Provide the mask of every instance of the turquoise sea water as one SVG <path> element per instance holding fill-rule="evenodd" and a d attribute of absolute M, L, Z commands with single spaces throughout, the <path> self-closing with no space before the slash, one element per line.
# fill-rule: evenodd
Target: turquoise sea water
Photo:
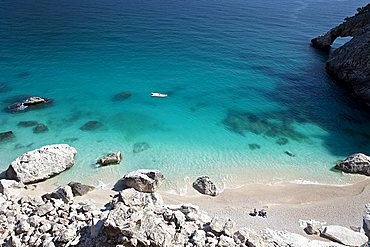
<path fill-rule="evenodd" d="M 47 108 L 17 114 L 0 111 L 0 132 L 11 130 L 17 135 L 14 140 L 0 143 L 0 169 L 5 170 L 10 162 L 23 153 L 47 144 L 68 143 L 78 150 L 75 167 L 53 179 L 56 184 L 76 180 L 97 184 L 99 180 L 111 184 L 126 172 L 139 168 L 158 168 L 167 176 L 167 187 L 183 193 L 184 185 L 199 175 L 208 174 L 220 185 L 234 186 L 254 182 L 303 181 L 341 184 L 353 181 L 356 177 L 343 175 L 330 169 L 336 161 L 354 152 L 370 152 L 370 118 L 344 89 L 335 85 L 325 72 L 325 62 L 328 55 L 312 48 L 309 43 L 311 38 L 324 32 L 355 12 L 356 8 L 368 2 L 361 0 L 339 1 L 292 0 L 251 1 L 170 1 L 166 0 L 140 1 L 128 0 L 82 1 L 32 1 L 6 0 L 0 2 L 0 107 L 4 108 L 20 95 L 33 95 L 51 98 L 56 101 Z M 120 165 L 97 169 L 94 163 L 102 154 L 117 150 L 123 151 L 124 160 Z M 36 134 L 29 128 L 17 127 L 18 121 L 35 120 L 48 126 L 49 132 Z M 95 131 L 83 131 L 79 128 L 90 120 L 99 121 L 104 125 Z M 146 141 L 150 148 L 140 153 L 133 153 L 133 144 Z M 130 91 L 132 96 L 122 101 L 111 100 L 116 93 Z M 170 97 L 161 99 L 149 97 L 152 91 L 168 93 Z M 295 157 L 287 156 L 286 151 L 293 153 Z"/>

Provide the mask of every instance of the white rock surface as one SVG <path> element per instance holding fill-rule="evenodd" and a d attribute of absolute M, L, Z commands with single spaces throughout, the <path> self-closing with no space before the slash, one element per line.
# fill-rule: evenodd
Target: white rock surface
<path fill-rule="evenodd" d="M 7 178 L 16 180 L 25 184 L 32 183 L 43 180 L 60 173 L 74 165 L 74 158 L 77 153 L 76 149 L 66 144 L 57 144 L 55 145 L 50 145 L 42 147 L 39 149 L 33 150 L 22 155 L 12 162 L 6 172 Z"/>
<path fill-rule="evenodd" d="M 368 239 L 365 234 L 358 232 L 356 232 L 348 228 L 342 226 L 334 225 L 328 225 L 330 226 L 326 226 L 321 229 L 321 235 L 330 239 L 331 239 L 348 246 L 360 246 L 366 243 Z"/>
<path fill-rule="evenodd" d="M 140 169 L 129 173 L 125 175 L 122 179 L 123 184 L 127 187 L 136 189 L 137 191 L 144 192 L 155 192 L 156 190 L 160 185 L 164 179 L 164 177 L 162 173 L 158 170 L 157 170 Z"/>

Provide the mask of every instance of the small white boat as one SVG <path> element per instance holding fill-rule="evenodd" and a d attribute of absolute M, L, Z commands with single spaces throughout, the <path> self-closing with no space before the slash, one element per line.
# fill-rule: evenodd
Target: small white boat
<path fill-rule="evenodd" d="M 169 96 L 166 94 L 152 92 L 151 95 L 153 97 L 158 97 L 163 98 Z"/>

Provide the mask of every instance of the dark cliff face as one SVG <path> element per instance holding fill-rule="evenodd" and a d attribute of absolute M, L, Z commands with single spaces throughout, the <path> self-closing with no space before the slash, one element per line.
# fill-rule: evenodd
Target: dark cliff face
<path fill-rule="evenodd" d="M 358 13 L 352 17 L 346 18 L 343 23 L 335 27 L 325 34 L 311 40 L 313 46 L 319 49 L 328 50 L 337 37 L 347 37 L 351 35 L 352 39 L 344 45 L 331 53 L 327 62 L 326 65 L 327 72 L 336 80 L 345 84 L 353 90 L 354 94 L 370 106 L 370 3 L 366 6 L 358 9 Z"/>

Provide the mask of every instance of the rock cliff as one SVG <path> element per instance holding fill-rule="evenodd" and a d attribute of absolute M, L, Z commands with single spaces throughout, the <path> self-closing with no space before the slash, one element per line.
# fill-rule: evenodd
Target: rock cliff
<path fill-rule="evenodd" d="M 330 55 L 326 65 L 327 72 L 337 81 L 343 83 L 352 89 L 356 97 L 363 101 L 370 106 L 370 3 L 366 6 L 358 9 L 358 13 L 351 17 L 345 19 L 343 23 L 333 28 L 325 34 L 311 40 L 312 45 L 317 48 L 325 50 L 328 50 L 338 37 L 353 37 L 350 41 L 333 51 Z"/>

